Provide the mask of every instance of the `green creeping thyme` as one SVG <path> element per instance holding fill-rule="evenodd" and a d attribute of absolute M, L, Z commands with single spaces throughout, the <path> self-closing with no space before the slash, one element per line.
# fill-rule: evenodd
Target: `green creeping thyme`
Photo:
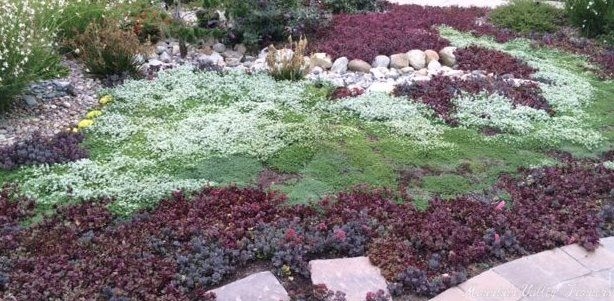
<path fill-rule="evenodd" d="M 527 139 L 534 139 L 550 146 L 555 146 L 564 142 L 569 142 L 591 148 L 599 146 L 603 139 L 599 133 L 588 126 L 590 117 L 584 111 L 595 96 L 595 89 L 592 85 L 588 76 L 581 75 L 577 67 L 578 63 L 586 60 L 581 57 L 550 49 L 532 49 L 530 42 L 524 39 L 518 39 L 502 44 L 495 42 L 491 37 L 475 37 L 470 34 L 460 32 L 448 27 L 442 26 L 439 33 L 456 47 L 465 47 L 471 44 L 506 52 L 524 60 L 531 66 L 538 69 L 533 77 L 542 90 L 542 94 L 557 114 L 543 119 L 544 115 L 520 107 L 513 109 L 505 105 L 499 108 L 495 105 L 488 105 L 488 101 L 503 104 L 501 97 L 494 95 L 487 97 L 477 97 L 477 103 L 470 103 L 471 99 L 462 97 L 456 100 L 463 108 L 459 113 L 466 125 L 483 126 L 487 124 L 508 133 L 500 136 L 504 140 L 521 141 Z M 506 110 L 513 114 L 506 116 L 500 113 L 499 120 L 486 120 L 475 118 L 475 114 L 480 110 L 480 106 L 487 106 L 491 109 Z M 540 118 L 533 119 L 529 115 Z M 511 133 L 522 134 L 515 136 Z"/>
<path fill-rule="evenodd" d="M 414 102 L 410 102 L 405 99 L 391 96 L 384 93 L 373 93 L 367 93 L 354 98 L 348 98 L 342 99 L 336 102 L 324 103 L 321 106 L 323 109 L 333 113 L 344 113 L 372 123 L 382 124 L 389 128 L 393 134 L 408 136 L 420 144 L 427 144 L 431 145 L 440 144 L 443 146 L 440 136 L 443 132 L 443 127 L 435 124 L 426 117 L 432 114 L 426 106 Z"/>

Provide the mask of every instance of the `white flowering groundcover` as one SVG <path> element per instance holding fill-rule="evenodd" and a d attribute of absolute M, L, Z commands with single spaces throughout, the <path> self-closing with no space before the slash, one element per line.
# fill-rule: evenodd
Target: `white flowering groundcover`
<path fill-rule="evenodd" d="M 22 191 L 45 205 L 105 197 L 115 198 L 111 208 L 123 214 L 149 206 L 176 189 L 195 190 L 205 185 L 225 185 L 231 183 L 255 184 L 260 171 L 266 168 L 285 171 L 283 165 L 297 157 L 296 170 L 298 180 L 288 184 L 280 183 L 276 187 L 298 198 L 332 192 L 363 182 L 385 186 L 396 185 L 397 171 L 410 166 L 427 166 L 445 171 L 444 165 L 458 166 L 463 160 L 478 169 L 488 169 L 490 164 L 504 166 L 494 171 L 482 171 L 475 182 L 496 176 L 499 171 L 524 166 L 551 164 L 552 160 L 542 153 L 568 143 L 587 149 L 598 147 L 604 143 L 604 137 L 587 122 L 591 117 L 585 110 L 594 98 L 594 90 L 589 77 L 578 73 L 568 61 L 581 59 L 549 50 L 530 49 L 528 42 L 519 40 L 500 45 L 488 39 L 473 37 L 442 27 L 441 34 L 460 47 L 473 43 L 505 51 L 523 59 L 540 70 L 535 76 L 544 79 L 539 84 L 546 98 L 557 113 L 554 117 L 533 108 L 512 105 L 510 100 L 498 95 L 462 95 L 453 100 L 457 108 L 455 117 L 460 121 L 460 128 L 452 128 L 434 116 L 433 112 L 423 104 L 379 93 L 368 93 L 358 97 L 331 101 L 313 83 L 277 81 L 264 74 L 196 72 L 189 66 L 162 72 L 155 81 L 131 81 L 110 91 L 114 100 L 86 131 L 86 144 L 92 151 L 92 158 L 61 165 L 22 168 Z M 225 159 L 240 162 L 236 174 L 219 182 L 215 180 L 225 167 L 211 171 L 203 170 L 202 163 Z M 480 136 L 479 131 L 483 127 L 497 128 L 503 133 L 493 137 Z M 432 178 L 434 181 L 459 180 L 458 176 Z"/>

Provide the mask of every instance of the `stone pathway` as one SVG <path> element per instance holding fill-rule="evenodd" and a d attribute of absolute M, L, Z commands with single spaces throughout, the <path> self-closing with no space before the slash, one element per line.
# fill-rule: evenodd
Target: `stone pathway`
<path fill-rule="evenodd" d="M 571 245 L 546 251 L 509 262 L 493 268 L 453 288 L 447 290 L 430 301 L 539 301 L 544 300 L 567 301 L 614 301 L 614 237 L 601 239 L 601 246 L 594 252 L 589 253 L 577 245 Z"/>
<path fill-rule="evenodd" d="M 588 252 L 578 245 L 570 245 L 527 256 L 495 267 L 478 275 L 455 287 L 449 289 L 429 301 L 540 301 L 544 300 L 565 301 L 614 301 L 614 236 L 602 239 L 600 247 L 594 252 Z M 364 301 L 368 293 L 374 293 L 381 290 L 389 298 L 386 281 L 382 276 L 379 268 L 373 266 L 367 257 L 346 258 L 310 261 L 309 265 L 312 283 L 316 285 L 323 284 L 332 292 L 343 292 L 347 301 Z M 267 271 L 254 274 L 213 290 L 219 301 L 252 300 L 289 300 L 288 294 L 273 274 Z"/>

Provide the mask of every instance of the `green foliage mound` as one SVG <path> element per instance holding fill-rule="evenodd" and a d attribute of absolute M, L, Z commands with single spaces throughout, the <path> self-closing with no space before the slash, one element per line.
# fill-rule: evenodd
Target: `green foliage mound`
<path fill-rule="evenodd" d="M 510 4 L 496 8 L 490 15 L 491 21 L 497 26 L 510 29 L 520 33 L 543 32 L 554 32 L 564 20 L 564 11 L 547 4 L 540 2 L 536 2 L 532 0 L 515 0 Z"/>

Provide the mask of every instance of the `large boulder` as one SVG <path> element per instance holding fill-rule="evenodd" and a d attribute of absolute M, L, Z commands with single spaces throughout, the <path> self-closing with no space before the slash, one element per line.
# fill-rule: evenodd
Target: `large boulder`
<path fill-rule="evenodd" d="M 329 54 L 323 53 L 315 53 L 311 56 L 310 60 L 312 69 L 314 67 L 320 67 L 324 69 L 325 70 L 330 69 L 332 66 L 332 59 Z"/>
<path fill-rule="evenodd" d="M 351 71 L 358 72 L 369 73 L 371 69 L 371 65 L 368 63 L 362 60 L 358 59 L 353 59 L 355 60 L 351 60 L 348 64 L 348 69 Z"/>
<path fill-rule="evenodd" d="M 437 52 L 429 49 L 425 51 L 426 59 L 426 64 L 428 65 L 430 62 L 435 61 L 439 61 L 439 56 Z"/>
<path fill-rule="evenodd" d="M 333 72 L 340 74 L 346 73 L 348 69 L 348 65 L 349 61 L 347 57 L 340 57 L 336 59 L 332 65 L 331 70 Z"/>
<path fill-rule="evenodd" d="M 453 67 L 456 63 L 456 58 L 454 54 L 455 50 L 456 52 L 456 47 L 448 46 L 449 47 L 445 47 L 439 51 L 439 56 L 442 64 L 446 66 Z"/>
<path fill-rule="evenodd" d="M 405 68 L 409 66 L 409 59 L 407 53 L 399 53 L 391 55 L 390 60 L 390 67 L 392 68 L 401 69 Z"/>
<path fill-rule="evenodd" d="M 441 72 L 442 72 L 442 65 L 437 61 L 432 61 L 428 64 L 427 69 L 429 74 L 431 74 L 435 75 Z"/>
<path fill-rule="evenodd" d="M 424 68 L 426 65 L 426 54 L 421 50 L 410 50 L 407 54 L 410 66 L 417 70 Z"/>
<path fill-rule="evenodd" d="M 375 68 L 381 67 L 388 68 L 388 67 L 390 63 L 390 59 L 388 56 L 382 55 L 377 55 L 372 63 L 372 67 Z"/>

